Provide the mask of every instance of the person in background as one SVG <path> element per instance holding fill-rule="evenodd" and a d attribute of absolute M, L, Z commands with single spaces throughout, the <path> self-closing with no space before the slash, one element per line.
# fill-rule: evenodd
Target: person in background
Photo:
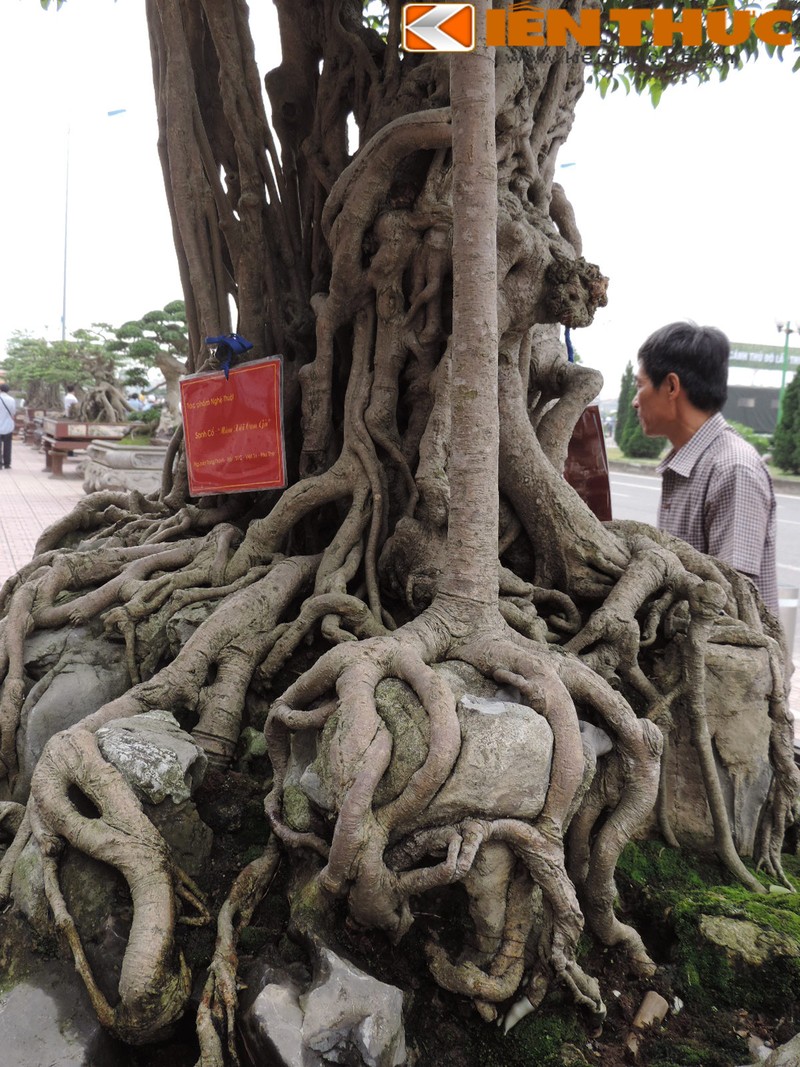
<path fill-rule="evenodd" d="M 144 408 L 144 404 L 137 393 L 131 393 L 128 397 L 127 404 L 134 411 L 142 411 Z"/>
<path fill-rule="evenodd" d="M 63 408 L 65 417 L 70 418 L 77 414 L 77 409 L 79 405 L 78 399 L 74 392 L 75 385 L 68 385 L 66 394 L 64 395 Z"/>
<path fill-rule="evenodd" d="M 697 549 L 725 561 L 754 581 L 766 606 L 777 616 L 778 606 L 776 563 L 776 504 L 771 477 L 758 452 L 728 425 L 721 412 L 727 398 L 729 340 L 719 329 L 681 321 L 662 327 L 648 338 L 638 351 L 637 390 L 632 403 L 646 436 L 666 436 L 673 448 L 657 468 L 663 480 L 657 527 L 681 538 Z"/>
<path fill-rule="evenodd" d="M 3 382 L 0 386 L 0 469 L 10 469 L 11 465 L 12 443 L 12 438 L 15 426 L 16 402 L 9 394 L 9 386 Z"/>

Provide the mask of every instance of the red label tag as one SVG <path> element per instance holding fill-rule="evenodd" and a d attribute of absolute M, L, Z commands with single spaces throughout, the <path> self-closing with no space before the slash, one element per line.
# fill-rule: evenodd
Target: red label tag
<path fill-rule="evenodd" d="M 188 376 L 180 382 L 183 421 L 190 494 L 196 496 L 285 487 L 286 483 L 282 412 L 281 359 L 272 358 L 253 362 L 231 369 L 227 381 L 223 372 Z"/>

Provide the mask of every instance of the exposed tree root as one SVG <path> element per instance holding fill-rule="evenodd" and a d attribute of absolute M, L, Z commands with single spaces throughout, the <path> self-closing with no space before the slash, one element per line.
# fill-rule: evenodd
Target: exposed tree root
<path fill-rule="evenodd" d="M 235 1010 L 238 999 L 236 938 L 238 930 L 247 923 L 266 892 L 277 868 L 280 857 L 276 840 L 274 837 L 263 855 L 243 869 L 234 883 L 217 919 L 217 939 L 197 1018 L 197 1030 L 201 1053 L 197 1067 L 223 1067 L 227 1064 L 239 1065 L 235 1039 Z"/>
<path fill-rule="evenodd" d="M 39 846 L 44 863 L 45 889 L 57 929 L 65 935 L 100 1021 L 122 1039 L 134 1044 L 153 1040 L 164 1033 L 182 1015 L 191 987 L 191 975 L 173 940 L 177 914 L 176 887 L 173 864 L 162 839 L 117 771 L 102 758 L 91 733 L 78 727 L 52 739 L 35 770 L 29 806 L 31 832 Z M 94 980 L 76 928 L 60 889 L 56 862 L 65 843 L 118 869 L 128 884 L 133 905 L 133 921 L 119 981 L 119 1002 L 112 1008 Z M 76 789 L 95 809 L 91 816 L 81 813 L 73 798 Z"/>

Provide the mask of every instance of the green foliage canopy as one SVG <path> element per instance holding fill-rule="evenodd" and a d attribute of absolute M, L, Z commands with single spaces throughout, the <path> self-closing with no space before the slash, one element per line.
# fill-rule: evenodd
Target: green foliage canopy
<path fill-rule="evenodd" d="M 701 83 L 709 81 L 714 73 L 724 82 L 732 70 L 740 69 L 763 54 L 781 61 L 788 55 L 794 58 L 793 70 L 800 70 L 800 0 L 784 0 L 763 4 L 732 0 L 695 4 L 651 4 L 636 0 L 604 0 L 602 8 L 600 48 L 587 49 L 586 58 L 591 71 L 587 81 L 595 84 L 603 96 L 620 88 L 640 94 L 648 93 L 654 106 L 658 104 L 665 87 L 695 79 Z M 787 22 L 791 21 L 792 45 L 772 45 L 762 42 L 753 32 L 743 43 L 726 46 L 710 41 L 705 34 L 703 44 L 685 47 L 681 36 L 675 35 L 671 46 L 655 46 L 652 42 L 653 19 L 643 21 L 642 44 L 638 47 L 622 47 L 619 43 L 619 27 L 607 17 L 612 9 L 653 8 L 671 10 L 676 21 L 688 10 L 699 9 L 705 12 L 727 8 L 729 26 L 735 12 L 762 13 L 777 10 L 787 11 Z"/>
<path fill-rule="evenodd" d="M 186 323 L 185 301 L 176 300 L 169 303 L 162 309 L 150 311 L 137 320 L 130 320 L 115 330 L 118 354 L 139 367 L 151 368 L 159 365 L 165 357 L 185 361 L 189 351 L 189 341 Z"/>
<path fill-rule="evenodd" d="M 8 342 L 4 367 L 6 376 L 17 389 L 24 390 L 29 406 L 60 407 L 60 388 L 70 383 L 85 389 L 105 382 L 127 388 L 147 385 L 147 370 L 157 365 L 162 356 L 184 359 L 189 347 L 184 302 L 179 300 L 168 304 L 162 309 L 149 312 L 140 319 L 128 321 L 118 328 L 102 323 L 94 324 L 91 329 L 76 330 L 70 339 L 53 342 L 16 332 Z"/>
<path fill-rule="evenodd" d="M 629 421 L 634 415 L 631 405 L 635 391 L 634 376 L 632 364 L 629 360 L 623 373 L 620 386 L 620 393 L 615 424 L 614 437 L 616 444 L 621 448 L 621 444 L 624 433 Z"/>
<path fill-rule="evenodd" d="M 800 474 L 800 374 L 795 374 L 784 393 L 781 419 L 774 434 L 773 462 L 781 469 L 792 474 Z"/>
<path fill-rule="evenodd" d="M 709 81 L 715 72 L 720 81 L 725 81 L 729 73 L 764 55 L 783 61 L 786 55 L 793 59 L 793 70 L 800 70 L 800 0 L 774 0 L 765 4 L 740 0 L 708 0 L 704 3 L 682 4 L 649 3 L 644 0 L 603 0 L 601 8 L 601 46 L 586 49 L 585 58 L 589 71 L 588 82 L 595 85 L 603 96 L 620 88 L 649 96 L 654 106 L 658 105 L 665 87 L 695 79 L 701 83 Z M 653 18 L 642 22 L 642 43 L 637 47 L 620 46 L 620 30 L 617 22 L 608 18 L 612 9 L 635 9 L 671 10 L 675 21 L 680 20 L 686 10 L 727 11 L 727 28 L 746 13 L 752 26 L 759 14 L 778 10 L 787 12 L 787 23 L 780 26 L 784 32 L 791 23 L 792 45 L 773 45 L 763 42 L 753 33 L 742 42 L 729 45 L 716 43 L 705 34 L 702 44 L 685 46 L 681 35 L 675 34 L 670 46 L 652 44 Z M 386 40 L 388 24 L 388 5 L 380 0 L 363 0 L 364 23 Z M 514 3 L 514 9 L 540 10 L 544 5 L 533 1 L 529 3 Z"/>

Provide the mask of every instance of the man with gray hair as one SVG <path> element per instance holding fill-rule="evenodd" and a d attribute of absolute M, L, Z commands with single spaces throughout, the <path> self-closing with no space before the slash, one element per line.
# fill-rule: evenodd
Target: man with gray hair
<path fill-rule="evenodd" d="M 777 581 L 775 557 L 776 531 L 776 503 L 770 474 L 757 451 L 729 426 L 720 412 L 727 398 L 727 378 L 730 347 L 727 337 L 718 329 L 680 321 L 658 329 L 641 345 L 633 406 L 646 436 L 666 436 L 673 448 L 657 468 L 663 479 L 657 527 L 683 539 L 700 551 L 719 558 L 752 579 L 769 609 L 778 615 Z"/>

